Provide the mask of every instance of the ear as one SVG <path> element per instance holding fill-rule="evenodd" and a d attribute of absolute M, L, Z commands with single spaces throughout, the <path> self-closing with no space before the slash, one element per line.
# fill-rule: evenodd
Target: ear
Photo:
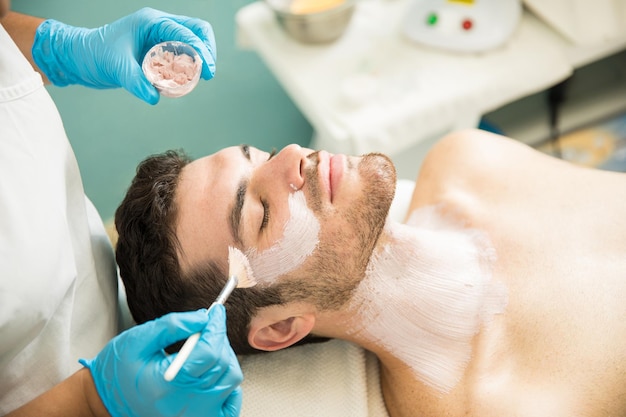
<path fill-rule="evenodd" d="M 309 334 L 315 325 L 315 315 L 312 313 L 303 313 L 298 315 L 284 318 L 268 317 L 257 316 L 252 319 L 248 336 L 248 341 L 251 346 L 257 349 L 267 351 L 274 351 L 286 348 L 296 343 Z"/>

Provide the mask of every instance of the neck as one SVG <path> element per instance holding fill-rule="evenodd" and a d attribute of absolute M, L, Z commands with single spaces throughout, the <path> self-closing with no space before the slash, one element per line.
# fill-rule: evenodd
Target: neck
<path fill-rule="evenodd" d="M 434 207 L 417 210 L 407 225 L 388 221 L 384 231 L 368 265 L 364 278 L 351 300 L 350 309 L 354 319 L 351 323 L 350 337 L 378 355 L 383 360 L 399 361 L 411 370 L 416 378 L 441 392 L 449 392 L 460 380 L 472 355 L 472 340 L 482 326 L 486 325 L 494 315 L 503 311 L 507 303 L 506 288 L 491 280 L 491 269 L 496 255 L 486 235 L 479 231 L 465 228 L 451 220 L 440 215 Z"/>

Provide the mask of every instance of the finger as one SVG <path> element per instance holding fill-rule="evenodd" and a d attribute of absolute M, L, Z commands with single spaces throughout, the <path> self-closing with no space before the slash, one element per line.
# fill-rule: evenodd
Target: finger
<path fill-rule="evenodd" d="M 215 58 L 207 45 L 191 30 L 185 26 L 179 23 L 174 19 L 170 18 L 160 22 L 156 29 L 158 42 L 174 40 L 184 42 L 192 46 L 198 53 L 203 60 L 201 77 L 207 80 L 213 78 L 215 71 Z"/>
<path fill-rule="evenodd" d="M 184 16 L 172 16 L 172 20 L 188 28 L 206 45 L 212 56 L 215 62 L 217 58 L 217 46 L 213 29 L 211 24 L 201 19 Z"/>
<path fill-rule="evenodd" d="M 199 340 L 196 346 L 183 366 L 183 369 L 186 375 L 193 379 L 202 379 L 204 384 L 213 382 L 220 378 L 224 371 L 226 371 L 231 361 L 236 361 L 236 357 L 230 346 L 226 333 L 226 321 L 225 310 L 222 305 L 215 305 L 209 309 L 208 324 L 202 332 Z"/>
<path fill-rule="evenodd" d="M 187 18 L 179 23 L 190 29 L 206 46 L 212 58 L 212 63 L 214 67 L 217 60 L 217 45 L 212 27 L 209 23 L 203 20 L 195 18 Z M 206 58 L 205 61 L 209 62 Z"/>
<path fill-rule="evenodd" d="M 174 343 L 188 338 L 192 334 L 198 332 L 205 328 L 208 320 L 206 309 L 201 309 L 196 311 L 177 313 L 171 313 L 149 322 L 143 324 L 137 327 L 147 326 L 136 336 L 144 338 L 145 348 L 144 353 L 149 354 L 154 354 Z"/>
<path fill-rule="evenodd" d="M 222 410 L 225 417 L 238 417 L 241 409 L 242 401 L 242 389 L 243 388 L 239 387 L 233 391 L 228 397 L 224 403 Z"/>
<path fill-rule="evenodd" d="M 225 343 L 221 343 L 221 350 L 217 350 L 213 351 L 213 363 L 209 360 L 201 361 L 197 363 L 191 362 L 189 366 L 191 370 L 185 372 L 185 376 L 180 380 L 181 384 L 194 385 L 202 389 L 209 389 L 227 393 L 239 386 L 243 380 L 243 374 L 236 355 L 225 338 Z"/>
<path fill-rule="evenodd" d="M 235 354 L 231 348 L 232 355 L 224 356 L 225 360 L 224 362 L 228 363 L 228 365 L 222 373 L 217 381 L 212 384 L 217 387 L 221 387 L 222 390 L 227 391 L 231 390 L 241 385 L 244 379 L 242 370 Z"/>

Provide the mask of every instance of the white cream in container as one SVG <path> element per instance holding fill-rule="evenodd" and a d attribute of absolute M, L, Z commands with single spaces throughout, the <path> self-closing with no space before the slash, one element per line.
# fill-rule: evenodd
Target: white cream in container
<path fill-rule="evenodd" d="M 147 78 L 156 89 L 163 95 L 167 97 L 177 98 L 187 94 L 194 89 L 199 80 L 202 69 L 202 60 L 193 47 L 186 43 L 175 41 L 168 41 L 157 44 L 148 51 L 145 56 L 142 65 L 142 69 Z"/>

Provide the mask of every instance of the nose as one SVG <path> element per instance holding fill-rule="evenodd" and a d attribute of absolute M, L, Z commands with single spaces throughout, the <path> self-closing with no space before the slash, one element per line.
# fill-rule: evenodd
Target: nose
<path fill-rule="evenodd" d="M 285 147 L 268 162 L 263 168 L 265 180 L 269 183 L 273 184 L 280 189 L 286 189 L 291 192 L 301 189 L 304 184 L 303 170 L 305 165 L 307 152 L 303 148 L 296 144 L 292 144 Z"/>

